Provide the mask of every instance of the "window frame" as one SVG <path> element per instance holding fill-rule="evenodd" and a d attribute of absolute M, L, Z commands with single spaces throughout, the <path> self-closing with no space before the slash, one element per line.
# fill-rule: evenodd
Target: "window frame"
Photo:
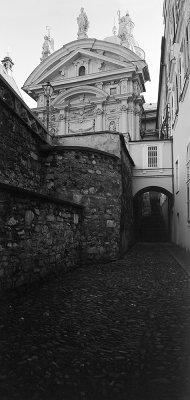
<path fill-rule="evenodd" d="M 147 168 L 150 169 L 154 168 L 158 168 L 158 146 L 148 145 L 147 148 Z M 151 153 L 152 150 L 152 155 Z"/>

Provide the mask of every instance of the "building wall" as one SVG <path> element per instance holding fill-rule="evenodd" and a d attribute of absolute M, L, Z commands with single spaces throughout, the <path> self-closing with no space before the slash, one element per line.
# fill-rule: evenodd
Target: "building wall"
<path fill-rule="evenodd" d="M 190 86 L 188 86 L 185 101 L 180 103 L 179 109 L 179 113 L 178 118 L 174 132 L 175 137 L 174 142 L 173 150 L 174 166 L 174 204 L 173 211 L 172 238 L 174 242 L 190 250 L 190 220 L 188 219 L 187 198 L 187 147 L 190 142 L 190 120 L 189 115 L 190 93 Z M 176 163 L 178 163 L 178 168 L 176 168 Z"/>
<path fill-rule="evenodd" d="M 120 251 L 122 255 L 126 253 L 129 248 L 134 244 L 134 232 L 133 209 L 133 205 L 132 182 L 132 169 L 129 160 L 127 152 L 126 154 L 126 149 L 121 140 L 121 171 L 122 185 L 121 208 L 121 213 L 120 234 L 121 238 L 120 247 Z"/>
<path fill-rule="evenodd" d="M 94 149 L 101 150 L 106 152 L 117 156 L 120 157 L 120 137 L 118 133 L 112 133 L 108 131 L 108 132 L 91 133 L 87 134 L 76 135 L 57 137 L 53 138 L 53 142 L 55 145 L 70 146 L 74 146 L 94 148 Z"/>
<path fill-rule="evenodd" d="M 173 138 L 173 159 L 174 181 L 173 192 L 174 198 L 171 225 L 172 223 L 172 241 L 190 250 L 190 223 L 188 213 L 188 182 L 187 150 L 190 140 L 190 122 L 189 115 L 190 93 L 189 79 L 190 75 L 190 4 L 188 0 L 179 1 L 175 0 L 164 1 L 164 11 L 165 33 L 162 43 L 159 94 L 158 113 L 158 123 L 161 138 L 166 134 Z"/>
<path fill-rule="evenodd" d="M 83 229 L 81 238 L 82 258 L 82 262 L 86 263 L 90 261 L 94 263 L 98 260 L 104 261 L 120 257 L 120 229 L 122 188 L 121 169 L 121 160 L 117 157 L 94 149 L 84 148 L 74 148 L 66 149 L 57 146 L 52 153 L 44 155 L 45 169 L 43 180 L 43 190 L 50 194 L 55 192 L 60 196 L 84 206 L 83 223 Z M 129 178 L 128 187 L 132 184 Z M 125 212 L 131 212 L 130 208 Z"/>
<path fill-rule="evenodd" d="M 1 223 L 0 236 L 0 292 L 6 289 L 11 288 L 11 289 L 24 284 L 29 284 L 42 278 L 50 273 L 54 274 L 71 270 L 80 264 L 80 245 L 81 223 L 81 214 L 82 210 L 80 207 L 50 198 L 26 191 L 22 189 L 19 190 L 5 185 L 0 185 L 0 219 Z"/>
<path fill-rule="evenodd" d="M 50 199 L 40 193 L 41 181 L 41 146 L 48 145 L 48 133 L 30 111 L 25 104 L 6 82 L 0 76 L 0 292 L 6 289 L 29 283 L 59 269 L 64 270 L 71 269 L 79 265 L 80 251 L 80 233 L 82 208 L 76 204 L 57 200 L 55 192 Z"/>
<path fill-rule="evenodd" d="M 166 140 L 148 140 L 139 142 L 129 142 L 129 151 L 132 158 L 134 160 L 135 166 L 133 169 L 133 177 L 132 182 L 133 196 L 140 190 L 147 187 L 154 186 L 160 187 L 165 189 L 173 194 L 172 159 L 172 141 Z M 148 149 L 156 146 L 157 150 L 157 167 L 148 167 Z"/>

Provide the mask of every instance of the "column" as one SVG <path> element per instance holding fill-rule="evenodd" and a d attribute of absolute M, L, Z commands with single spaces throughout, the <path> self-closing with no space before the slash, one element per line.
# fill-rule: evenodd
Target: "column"
<path fill-rule="evenodd" d="M 98 105 L 100 106 L 96 109 L 96 131 L 102 131 L 103 129 L 103 110 L 102 105 Z"/>
<path fill-rule="evenodd" d="M 121 107 L 121 133 L 126 133 L 128 132 L 127 115 L 127 110 L 128 108 L 126 104 L 123 104 Z"/>
<path fill-rule="evenodd" d="M 132 97 L 129 97 L 128 100 L 128 131 L 130 135 L 132 141 L 135 140 L 134 133 L 134 123 L 133 106 L 133 101 Z"/>
<path fill-rule="evenodd" d="M 61 109 L 63 110 L 60 110 L 59 121 L 59 128 L 58 135 L 65 135 L 66 133 L 66 114 L 65 109 Z"/>
<path fill-rule="evenodd" d="M 141 108 L 139 102 L 139 101 L 136 102 L 135 111 L 135 140 L 141 140 L 140 133 L 140 114 Z"/>

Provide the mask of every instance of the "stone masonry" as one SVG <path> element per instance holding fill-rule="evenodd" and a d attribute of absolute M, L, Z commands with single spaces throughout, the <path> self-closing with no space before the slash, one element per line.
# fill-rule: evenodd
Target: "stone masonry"
<path fill-rule="evenodd" d="M 5 81 L 0 79 L 0 199 L 0 215 L 1 221 L 0 244 L 1 259 L 0 270 L 0 283 L 2 288 L 17 286 L 37 279 L 59 268 L 68 269 L 78 265 L 118 259 L 131 245 L 132 215 L 131 170 L 132 161 L 127 151 L 122 135 L 115 134 L 122 157 L 92 148 L 79 147 L 53 146 L 49 134 L 43 126 Z"/>
<path fill-rule="evenodd" d="M 70 201 L 74 201 L 84 206 L 84 217 L 81 241 L 82 251 L 82 259 L 83 263 L 91 261 L 115 259 L 120 257 L 120 251 L 126 251 L 130 243 L 131 224 L 132 200 L 132 195 L 130 186 L 131 182 L 131 170 L 129 161 L 126 156 L 121 159 L 113 155 L 93 149 L 72 147 L 68 148 L 57 146 L 50 153 L 45 155 L 45 173 L 43 177 L 43 191 L 47 190 L 48 193 L 56 192 L 59 196 L 63 196 Z M 124 227 L 121 235 L 126 237 L 121 244 L 120 239 L 120 226 L 121 220 L 124 221 Z M 121 163 L 123 166 L 123 177 L 121 173 Z"/>

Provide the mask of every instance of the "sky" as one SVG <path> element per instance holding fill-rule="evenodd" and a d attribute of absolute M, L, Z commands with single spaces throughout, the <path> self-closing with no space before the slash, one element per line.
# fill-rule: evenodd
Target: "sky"
<path fill-rule="evenodd" d="M 0 43 L 0 59 L 1 61 L 8 52 L 14 63 L 13 70 L 13 75 L 19 89 L 23 86 L 24 82 L 40 62 L 43 41 L 46 33 L 46 26 L 51 26 L 51 35 L 54 39 L 55 45 L 55 50 L 57 50 L 65 44 L 77 39 L 77 18 L 80 13 L 80 8 L 83 6 L 88 17 L 89 23 L 88 37 L 103 40 L 105 37 L 113 35 L 112 31 L 114 24 L 114 17 L 116 26 L 118 28 L 118 18 L 117 11 L 120 10 L 122 17 L 128 11 L 135 25 L 133 33 L 140 46 L 146 53 L 146 59 L 149 69 L 151 81 L 146 83 L 146 92 L 143 94 L 147 103 L 152 103 L 157 102 L 161 41 L 164 29 L 162 16 L 163 0 L 52 0 L 5 0 L 1 6 Z M 22 91 L 23 98 L 29 107 L 35 107 L 36 103 L 26 94 Z"/>

